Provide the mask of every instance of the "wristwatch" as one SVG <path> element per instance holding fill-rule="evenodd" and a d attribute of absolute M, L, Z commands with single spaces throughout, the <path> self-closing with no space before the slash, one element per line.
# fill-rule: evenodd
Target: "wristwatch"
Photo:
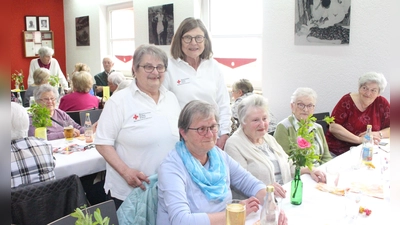
<path fill-rule="evenodd" d="M 379 135 L 381 139 L 383 139 L 383 135 L 381 131 L 379 131 Z"/>

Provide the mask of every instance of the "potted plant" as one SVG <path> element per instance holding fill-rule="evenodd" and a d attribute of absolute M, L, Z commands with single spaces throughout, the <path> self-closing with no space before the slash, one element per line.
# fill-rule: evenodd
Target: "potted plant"
<path fill-rule="evenodd" d="M 77 218 L 77 220 L 75 223 L 75 224 L 84 225 L 109 225 L 110 219 L 109 217 L 102 218 L 101 213 L 99 208 L 96 209 L 93 214 L 90 214 L 87 209 L 85 204 L 84 206 L 82 206 L 83 211 L 79 208 L 76 208 L 74 212 L 70 214 L 73 217 Z M 95 222 L 94 223 L 92 219 L 94 213 Z"/>
<path fill-rule="evenodd" d="M 56 75 L 50 75 L 49 82 L 50 85 L 54 87 L 58 88 L 59 84 L 59 77 L 56 73 Z"/>
<path fill-rule="evenodd" d="M 35 131 L 35 137 L 42 138 L 46 140 L 47 140 L 47 127 L 52 126 L 52 124 L 50 114 L 50 110 L 44 106 L 43 106 L 39 104 L 35 103 L 28 110 L 29 114 L 30 112 L 32 116 L 32 125 L 36 128 Z"/>

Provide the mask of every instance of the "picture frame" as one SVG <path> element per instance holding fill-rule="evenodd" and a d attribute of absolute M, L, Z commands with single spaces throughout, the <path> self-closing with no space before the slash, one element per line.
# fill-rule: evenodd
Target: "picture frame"
<path fill-rule="evenodd" d="M 39 16 L 38 19 L 38 25 L 39 31 L 50 31 L 50 24 L 49 17 L 47 16 Z"/>
<path fill-rule="evenodd" d="M 26 26 L 25 30 L 28 31 L 37 31 L 37 17 L 35 16 L 25 16 L 25 28 Z"/>

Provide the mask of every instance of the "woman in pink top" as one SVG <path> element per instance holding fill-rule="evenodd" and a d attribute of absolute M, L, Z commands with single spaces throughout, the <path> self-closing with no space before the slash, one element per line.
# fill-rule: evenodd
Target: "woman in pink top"
<path fill-rule="evenodd" d="M 74 73 L 72 77 L 72 81 L 73 91 L 72 93 L 68 94 L 61 98 L 59 108 L 64 111 L 77 111 L 98 108 L 99 100 L 98 98 L 94 96 L 89 94 L 89 92 L 93 85 L 93 78 L 89 72 L 83 71 Z"/>

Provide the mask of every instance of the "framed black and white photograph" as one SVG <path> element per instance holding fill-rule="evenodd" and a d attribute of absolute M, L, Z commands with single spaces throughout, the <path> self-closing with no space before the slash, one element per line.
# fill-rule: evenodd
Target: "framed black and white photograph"
<path fill-rule="evenodd" d="M 349 44 L 350 40 L 350 22 L 351 0 L 295 0 L 295 45 L 342 45 Z"/>
<path fill-rule="evenodd" d="M 167 5 L 154 6 L 148 8 L 149 34 L 149 43 L 157 45 L 171 45 L 172 39 L 174 32 L 174 23 L 173 4 L 165 4 Z"/>
<path fill-rule="evenodd" d="M 39 15 L 38 20 L 39 31 L 49 31 L 50 29 L 50 24 L 49 17 L 47 16 L 40 16 Z"/>
<path fill-rule="evenodd" d="M 36 16 L 25 16 L 25 21 L 26 29 L 24 30 L 29 31 L 37 31 L 37 20 Z"/>
<path fill-rule="evenodd" d="M 82 16 L 84 17 L 79 17 L 75 18 L 76 34 L 76 45 L 79 46 L 90 46 L 90 42 L 89 23 L 89 16 Z"/>

